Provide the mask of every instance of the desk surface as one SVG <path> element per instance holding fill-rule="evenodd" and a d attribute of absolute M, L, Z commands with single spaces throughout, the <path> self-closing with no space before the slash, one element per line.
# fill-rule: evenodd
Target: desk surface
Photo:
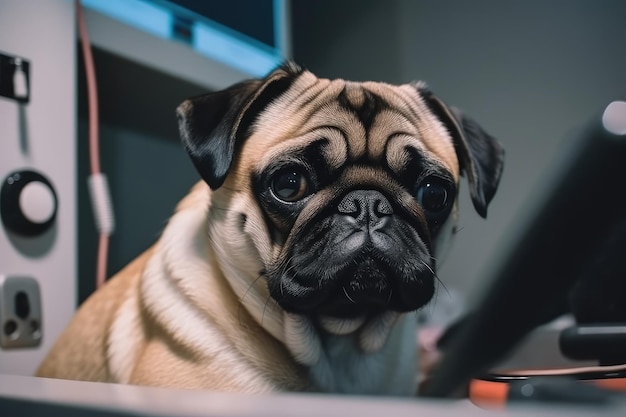
<path fill-rule="evenodd" d="M 460 415 L 464 417 L 505 415 L 515 417 L 546 416 L 608 416 L 623 417 L 626 413 L 626 407 L 601 408 L 603 409 L 530 407 L 512 409 L 502 412 L 482 410 L 465 401 L 443 401 L 402 399 L 301 394 L 257 395 L 228 394 L 200 391 L 182 390 L 59 380 L 7 375 L 0 375 L 0 415 L 5 416 L 27 415 L 32 417 L 53 415 L 102 417 L 176 416 L 180 417 L 197 416 L 243 417 L 258 416 L 278 417 L 283 416 L 365 417 L 444 416 Z"/>

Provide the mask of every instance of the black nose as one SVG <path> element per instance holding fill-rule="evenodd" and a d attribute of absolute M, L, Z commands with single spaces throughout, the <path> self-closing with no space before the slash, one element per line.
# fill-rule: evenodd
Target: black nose
<path fill-rule="evenodd" d="M 374 190 L 354 190 L 345 195 L 337 207 L 338 212 L 349 216 L 355 219 L 361 226 L 366 226 L 371 229 L 385 222 L 385 218 L 393 214 L 393 209 L 389 201 L 381 192 Z"/>

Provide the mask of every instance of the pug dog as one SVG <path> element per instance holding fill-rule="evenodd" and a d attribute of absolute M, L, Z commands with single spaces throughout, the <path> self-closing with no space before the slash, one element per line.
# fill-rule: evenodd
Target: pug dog
<path fill-rule="evenodd" d="M 436 265 L 455 231 L 460 175 L 466 175 L 474 207 L 483 218 L 498 186 L 503 166 L 503 148 L 474 121 L 440 100 L 421 82 L 403 85 L 323 79 L 289 62 L 259 80 L 251 80 L 183 102 L 177 110 L 182 141 L 202 179 L 180 203 L 157 242 L 86 301 L 39 368 L 38 376 L 168 387 L 261 393 L 283 391 L 394 395 L 415 395 L 417 382 L 416 311 L 429 302 L 436 290 Z"/>

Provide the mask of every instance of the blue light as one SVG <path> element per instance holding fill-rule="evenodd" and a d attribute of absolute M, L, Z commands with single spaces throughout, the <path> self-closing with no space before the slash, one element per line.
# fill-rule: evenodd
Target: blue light
<path fill-rule="evenodd" d="M 239 39 L 207 24 L 197 22 L 193 25 L 192 32 L 193 46 L 198 52 L 255 76 L 260 77 L 265 75 L 281 63 L 283 59 L 275 53 L 272 53 L 245 41 Z"/>
<path fill-rule="evenodd" d="M 256 77 L 260 77 L 265 75 L 280 64 L 283 60 L 279 51 L 268 47 L 233 30 L 214 24 L 209 19 L 195 20 L 191 25 L 192 37 L 190 46 L 198 53 L 225 64 Z M 174 40 L 173 31 L 174 13 L 165 6 L 142 0 L 81 0 L 84 6 L 113 18 L 136 28 L 168 40 Z"/>
<path fill-rule="evenodd" d="M 173 17 L 171 12 L 163 8 L 146 1 L 138 0 L 81 0 L 84 6 L 94 10 L 139 29 L 145 31 L 161 38 L 170 39 L 172 35 L 172 27 Z"/>

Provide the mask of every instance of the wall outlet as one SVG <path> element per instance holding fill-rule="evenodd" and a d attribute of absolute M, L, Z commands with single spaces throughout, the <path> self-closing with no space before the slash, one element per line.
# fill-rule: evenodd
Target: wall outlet
<path fill-rule="evenodd" d="M 35 279 L 27 276 L 13 276 L 0 275 L 0 349 L 9 349 L 40 346 L 42 336 L 42 314 L 39 285 Z"/>

